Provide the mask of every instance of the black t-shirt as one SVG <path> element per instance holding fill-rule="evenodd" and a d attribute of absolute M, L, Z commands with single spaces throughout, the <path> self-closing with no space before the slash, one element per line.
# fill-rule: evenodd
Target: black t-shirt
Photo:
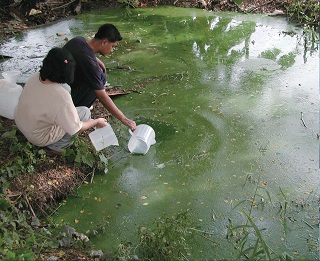
<path fill-rule="evenodd" d="M 95 90 L 104 90 L 104 85 L 106 80 L 105 75 L 102 70 L 99 66 L 94 53 L 91 47 L 87 43 L 86 39 L 80 36 L 79 36 L 72 39 L 66 43 L 64 47 L 72 54 L 76 62 L 76 66 L 74 78 L 74 82 L 70 85 L 71 89 L 71 95 L 75 106 L 85 106 L 90 107 L 93 103 L 97 97 L 96 98 Z"/>

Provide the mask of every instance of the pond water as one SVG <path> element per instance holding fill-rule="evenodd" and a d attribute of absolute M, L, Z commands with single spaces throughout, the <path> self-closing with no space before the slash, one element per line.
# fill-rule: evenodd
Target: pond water
<path fill-rule="evenodd" d="M 72 225 L 80 232 L 92 235 L 94 230 L 100 232 L 91 239 L 97 248 L 107 252 L 114 252 L 120 243 L 132 242 L 135 247 L 139 241 L 137 231 L 140 226 L 152 228 L 156 219 L 164 215 L 175 215 L 179 212 L 189 210 L 195 228 L 209 234 L 197 233 L 187 240 L 189 247 L 189 260 L 220 259 L 235 259 L 238 252 L 234 244 L 239 235 L 235 233 L 227 239 L 228 225 L 238 226 L 249 222 L 244 213 L 249 214 L 270 248 L 278 255 L 285 252 L 297 259 L 317 259 L 317 226 L 318 208 L 319 160 L 317 135 L 319 128 L 319 54 L 305 40 L 300 29 L 290 24 L 283 18 L 264 15 L 246 15 L 233 13 L 213 12 L 187 8 L 160 7 L 132 10 L 129 14 L 124 10 L 107 10 L 92 14 L 86 14 L 42 28 L 31 30 L 1 46 L 1 53 L 14 57 L 0 64 L 0 71 L 19 68 L 22 73 L 18 80 L 22 84 L 30 74 L 38 70 L 43 58 L 51 47 L 63 45 L 66 40 L 76 35 L 82 35 L 90 39 L 100 25 L 106 22 L 116 24 L 124 39 L 114 53 L 103 59 L 109 69 L 108 81 L 111 85 L 139 91 L 114 99 L 116 103 L 128 117 L 133 118 L 138 124 L 147 123 L 155 129 L 157 142 L 145 156 L 129 154 L 127 145 L 130 135 L 127 129 L 115 121 L 111 122 L 121 146 L 108 148 L 103 152 L 110 157 L 107 174 L 96 174 L 93 183 L 80 188 L 77 196 L 68 198 L 53 218 L 56 223 Z M 117 65 L 128 65 L 132 70 L 116 70 Z M 250 240 L 256 241 L 252 234 Z"/>

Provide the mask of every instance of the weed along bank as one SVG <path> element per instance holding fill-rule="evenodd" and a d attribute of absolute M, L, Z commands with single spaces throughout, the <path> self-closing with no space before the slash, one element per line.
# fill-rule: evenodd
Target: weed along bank
<path fill-rule="evenodd" d="M 19 226 L 26 227 L 24 236 L 31 239 L 21 240 L 20 249 L 31 244 L 37 251 L 19 252 L 13 243 L 1 242 L 4 250 L 0 255 L 48 257 L 48 246 L 61 247 L 71 255 L 74 249 L 88 258 L 109 258 L 162 260 L 257 259 L 269 260 L 298 259 L 317 260 L 318 170 L 318 81 L 319 51 L 312 41 L 312 36 L 282 16 L 271 16 L 264 14 L 246 14 L 164 6 L 153 8 L 117 9 L 108 9 L 87 13 L 40 28 L 30 30 L 2 44 L 0 51 L 13 58 L 0 62 L 0 71 L 19 70 L 21 74 L 16 82 L 23 84 L 30 74 L 38 70 L 45 53 L 54 46 L 63 46 L 66 41 L 77 35 L 89 38 L 99 25 L 108 22 L 116 25 L 124 38 L 115 53 L 100 58 L 108 69 L 107 80 L 113 93 L 123 93 L 110 97 L 138 125 L 152 126 L 155 143 L 149 141 L 146 153 L 132 153 L 128 145 L 133 134 L 105 111 L 98 101 L 94 103 L 92 113 L 94 117 L 107 117 L 118 143 L 96 150 L 87 133 L 75 139 L 75 145 L 64 151 L 63 156 L 47 155 L 45 151 L 28 144 L 21 134 L 12 126 L 12 121 L 1 119 L 1 146 L 9 149 L 1 152 L 1 161 L 5 163 L 5 169 L 1 167 L 3 194 L 12 202 L 24 199 L 24 206 L 30 213 L 31 218 L 19 221 Z M 18 217 L 18 209 L 3 201 L 1 213 L 10 211 Z M 13 229 L 9 225 L 0 229 L 3 236 Z"/>

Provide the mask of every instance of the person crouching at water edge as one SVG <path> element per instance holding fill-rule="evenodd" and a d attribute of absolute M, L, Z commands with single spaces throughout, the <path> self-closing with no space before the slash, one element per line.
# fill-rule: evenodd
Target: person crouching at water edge
<path fill-rule="evenodd" d="M 30 77 L 24 87 L 15 110 L 14 119 L 18 128 L 31 143 L 40 147 L 46 147 L 47 151 L 57 154 L 61 154 L 61 150 L 72 145 L 72 137 L 78 133 L 93 127 L 102 127 L 106 126 L 107 122 L 104 118 L 91 119 L 91 112 L 86 106 L 75 107 L 70 94 L 61 84 L 71 84 L 74 78 L 75 62 L 72 56 L 66 49 L 55 47 L 49 51 L 43 62 L 40 71 Z"/>

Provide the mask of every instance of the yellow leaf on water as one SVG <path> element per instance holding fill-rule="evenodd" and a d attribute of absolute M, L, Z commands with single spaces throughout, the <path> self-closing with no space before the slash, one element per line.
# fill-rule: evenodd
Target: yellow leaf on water
<path fill-rule="evenodd" d="M 80 221 L 76 219 L 74 221 L 76 224 Z"/>
<path fill-rule="evenodd" d="M 140 198 L 143 200 L 147 199 L 147 195 L 146 197 L 145 195 Z"/>
<path fill-rule="evenodd" d="M 145 206 L 150 204 L 148 203 L 143 203 L 144 206 L 145 204 Z"/>

